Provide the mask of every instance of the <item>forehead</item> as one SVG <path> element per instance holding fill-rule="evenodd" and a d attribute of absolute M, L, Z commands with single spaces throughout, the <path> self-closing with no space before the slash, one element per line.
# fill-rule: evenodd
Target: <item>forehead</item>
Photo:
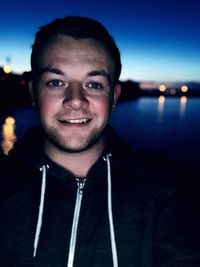
<path fill-rule="evenodd" d="M 58 35 L 49 41 L 45 46 L 41 52 L 38 58 L 38 67 L 44 67 L 44 65 L 59 64 L 66 64 L 68 63 L 73 65 L 78 64 L 89 64 L 94 65 L 105 68 L 110 72 L 114 72 L 114 63 L 106 49 L 102 45 L 96 41 L 92 39 L 74 39 L 74 38 L 62 35 Z"/>

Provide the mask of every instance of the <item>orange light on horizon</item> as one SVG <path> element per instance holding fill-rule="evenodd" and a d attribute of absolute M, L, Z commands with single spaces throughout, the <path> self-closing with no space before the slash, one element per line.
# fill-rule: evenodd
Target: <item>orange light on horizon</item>
<path fill-rule="evenodd" d="M 186 85 L 182 85 L 184 86 L 181 86 L 181 91 L 184 93 L 188 91 L 188 87 Z"/>
<path fill-rule="evenodd" d="M 163 84 L 162 83 L 159 87 L 159 91 L 161 92 L 165 92 L 166 90 L 166 86 Z"/>
<path fill-rule="evenodd" d="M 11 73 L 12 69 L 10 65 L 4 65 L 3 67 L 3 71 L 7 74 Z"/>

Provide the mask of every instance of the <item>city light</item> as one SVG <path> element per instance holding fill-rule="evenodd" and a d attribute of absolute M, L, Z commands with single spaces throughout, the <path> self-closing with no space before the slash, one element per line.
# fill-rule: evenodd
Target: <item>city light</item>
<path fill-rule="evenodd" d="M 11 73 L 12 70 L 10 65 L 4 65 L 3 67 L 3 71 L 7 74 Z"/>
<path fill-rule="evenodd" d="M 188 87 L 186 85 L 182 85 L 184 86 L 181 86 L 181 91 L 184 93 L 188 91 Z"/>
<path fill-rule="evenodd" d="M 166 90 L 166 86 L 162 84 L 159 86 L 159 91 L 161 92 L 165 92 Z"/>

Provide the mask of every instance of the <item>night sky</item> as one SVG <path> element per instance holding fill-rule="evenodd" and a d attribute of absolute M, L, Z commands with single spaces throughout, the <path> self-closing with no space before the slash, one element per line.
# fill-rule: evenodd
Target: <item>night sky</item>
<path fill-rule="evenodd" d="M 91 17 L 96 19 L 103 23 L 113 36 L 121 52 L 122 58 L 123 68 L 121 80 L 131 79 L 137 81 L 195 81 L 200 82 L 200 0 L 162 0 L 158 1 L 150 0 L 111 1 L 107 0 L 96 1 L 82 0 L 84 1 L 68 0 L 55 0 L 41 1 L 35 0 L 28 1 L 1 0 L 0 9 L 0 67 L 9 62 L 14 72 L 21 73 L 30 69 L 29 63 L 32 43 L 36 32 L 40 26 L 56 18 L 68 15 L 81 15 Z"/>

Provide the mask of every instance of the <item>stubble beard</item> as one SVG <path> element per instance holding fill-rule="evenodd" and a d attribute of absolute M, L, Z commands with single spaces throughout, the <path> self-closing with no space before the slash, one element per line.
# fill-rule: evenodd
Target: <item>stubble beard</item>
<path fill-rule="evenodd" d="M 63 152 L 70 153 L 80 153 L 89 150 L 93 148 L 98 144 L 101 143 L 101 139 L 103 139 L 104 130 L 105 126 L 100 128 L 101 129 L 97 128 L 92 129 L 88 135 L 84 136 L 76 137 L 77 141 L 76 139 L 75 145 L 73 139 L 75 138 L 72 136 L 63 136 L 61 137 L 56 128 L 52 126 L 53 127 L 44 127 L 45 134 L 48 141 L 52 146 L 59 150 Z"/>

